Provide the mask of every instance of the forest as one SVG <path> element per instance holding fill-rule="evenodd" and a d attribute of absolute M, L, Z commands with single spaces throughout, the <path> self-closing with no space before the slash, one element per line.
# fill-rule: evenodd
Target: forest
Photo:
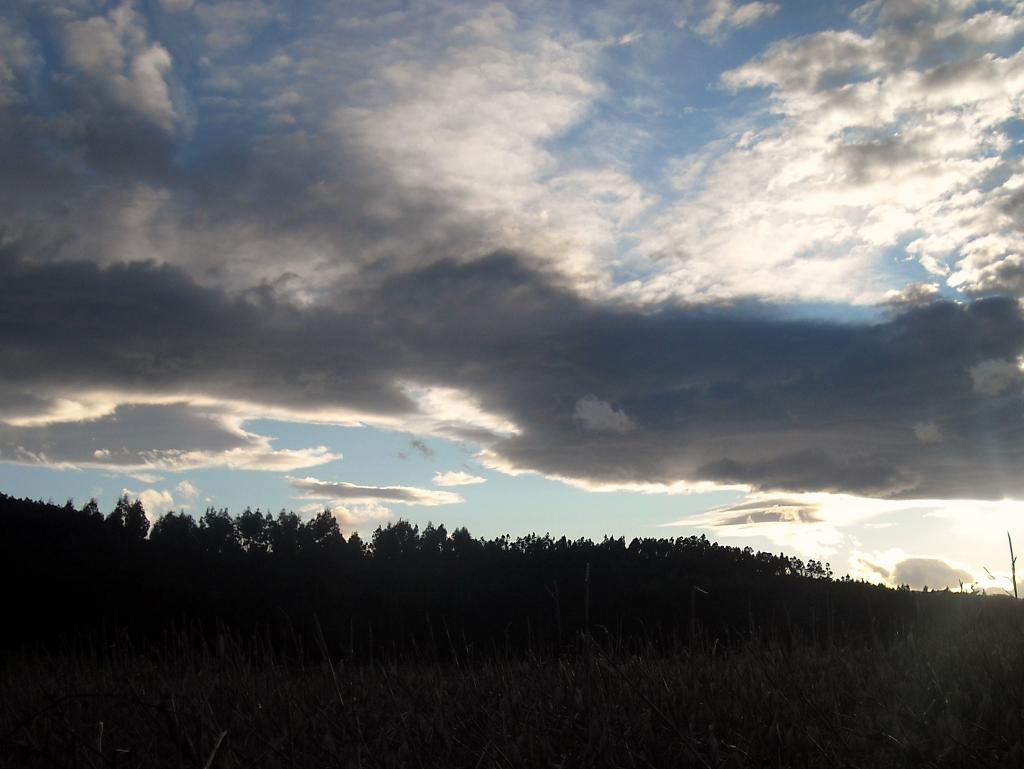
<path fill-rule="evenodd" d="M 367 543 L 355 533 L 346 539 L 329 511 L 304 520 L 292 512 L 267 513 L 248 509 L 233 517 L 227 510 L 209 509 L 198 518 L 170 511 L 150 526 L 142 504 L 123 496 L 105 516 L 92 499 L 81 508 L 0 497 L 0 556 L 5 584 L 20 584 L 7 607 L 13 621 L 5 643 L 53 641 L 83 632 L 130 635 L 136 643 L 154 642 L 168 627 L 190 625 L 215 634 L 223 629 L 272 635 L 275 643 L 302 641 L 305 650 L 313 633 L 322 634 L 332 652 L 355 658 L 416 652 L 493 654 L 560 653 L 582 630 L 616 644 L 680 645 L 698 633 L 727 644 L 753 635 L 821 639 L 870 633 L 883 638 L 902 631 L 916 617 L 912 594 L 834 577 L 828 563 L 720 545 L 702 536 L 650 539 L 567 540 L 547 534 L 477 540 L 464 527 L 448 532 L 442 523 L 421 529 L 402 520 L 376 529 Z"/>
<path fill-rule="evenodd" d="M 828 563 L 720 545 L 704 537 L 574 540 L 548 535 L 478 539 L 465 530 L 399 521 L 376 529 L 368 540 L 343 535 L 329 511 L 306 519 L 291 512 L 209 510 L 197 517 L 172 511 L 151 524 L 141 504 L 123 496 L 106 515 L 93 500 L 79 508 L 0 495 L 0 560 L 5 594 L 0 663 L 0 766 L 762 766 L 1018 766 L 1024 755 L 1024 615 L 1012 597 L 888 588 L 834 576 Z"/>

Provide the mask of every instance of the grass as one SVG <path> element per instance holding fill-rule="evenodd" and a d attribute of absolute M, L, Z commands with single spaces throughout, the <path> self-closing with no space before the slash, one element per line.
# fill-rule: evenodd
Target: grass
<path fill-rule="evenodd" d="M 128 644 L 48 654 L 22 652 L 4 656 L 0 675 L 0 765 L 14 767 L 435 767 L 726 767 L 753 766 L 776 767 L 1016 767 L 1024 764 L 1024 639 L 1020 607 L 1006 599 L 964 597 L 955 611 L 926 633 L 849 646 L 799 643 L 746 643 L 726 649 L 713 641 L 662 655 L 615 652 L 583 636 L 575 653 L 551 659 L 495 658 L 446 662 L 424 659 L 353 665 L 325 657 L 320 663 L 288 664 L 268 650 L 233 642 L 196 647 L 182 638 L 157 650 L 136 653 Z"/>

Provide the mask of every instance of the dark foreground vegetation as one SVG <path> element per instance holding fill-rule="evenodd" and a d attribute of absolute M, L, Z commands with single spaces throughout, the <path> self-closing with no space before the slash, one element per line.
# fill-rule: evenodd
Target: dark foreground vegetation
<path fill-rule="evenodd" d="M 1022 760 L 1024 653 L 1017 612 L 1003 616 L 978 609 L 987 599 L 1010 609 L 1009 600 L 976 598 L 950 624 L 950 634 L 850 646 L 744 644 L 730 648 L 704 645 L 648 655 L 581 647 L 557 658 L 500 658 L 443 662 L 427 658 L 353 665 L 337 660 L 297 664 L 229 642 L 203 649 L 186 642 L 143 653 L 124 648 L 8 656 L 0 676 L 0 765 L 16 767 L 1019 767 Z"/>
<path fill-rule="evenodd" d="M 148 534 L 141 508 L 123 499 L 112 514 L 0 497 L 0 552 L 8 613 L 0 662 L 0 766 L 121 767 L 620 767 L 727 767 L 1024 766 L 1024 612 L 1013 598 L 893 590 L 832 578 L 826 565 L 717 545 L 702 538 L 593 542 L 535 537 L 481 541 L 462 531 L 396 525 L 378 530 L 368 544 L 342 537 L 327 515 L 304 523 L 294 516 L 210 511 L 197 523 L 186 516 L 166 516 Z"/>

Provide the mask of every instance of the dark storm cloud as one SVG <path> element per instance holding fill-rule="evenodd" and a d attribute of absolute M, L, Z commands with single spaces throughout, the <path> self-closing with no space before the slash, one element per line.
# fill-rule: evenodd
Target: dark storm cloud
<path fill-rule="evenodd" d="M 9 252 L 0 257 L 0 278 L 7 290 L 0 312 L 0 342 L 5 362 L 5 390 L 31 391 L 33 384 L 66 384 L 76 388 L 136 390 L 152 393 L 187 391 L 286 406 L 346 406 L 382 413 L 406 410 L 412 405 L 387 380 L 391 345 L 372 338 L 357 316 L 298 311 L 289 306 L 250 301 L 198 286 L 179 269 L 141 264 L 117 265 L 104 269 L 82 262 L 30 266 L 12 258 Z"/>
<path fill-rule="evenodd" d="M 814 450 L 803 450 L 762 461 L 745 462 L 728 459 L 713 461 L 698 468 L 699 477 L 725 483 L 745 483 L 773 488 L 815 490 L 819 489 L 855 491 L 867 495 L 885 495 L 895 490 L 913 485 L 913 479 L 900 469 L 870 455 L 852 457 L 841 460 Z"/>
<path fill-rule="evenodd" d="M 0 306 L 0 354 L 4 363 L 3 413 L 22 416 L 36 400 L 87 389 L 195 395 L 304 411 L 341 407 L 391 419 L 416 416 L 416 406 L 401 383 L 458 388 L 476 398 L 486 411 L 513 421 L 521 432 L 512 436 L 480 435 L 497 467 L 536 471 L 586 482 L 627 484 L 711 480 L 770 489 L 846 492 L 884 497 L 999 497 L 1024 495 L 1024 421 L 1019 382 L 989 388 L 984 371 L 1011 369 L 1024 350 L 1024 320 L 1016 300 L 987 299 L 968 304 L 939 303 L 913 308 L 875 326 L 777 320 L 754 311 L 672 309 L 644 312 L 587 302 L 506 252 L 462 264 L 448 260 L 381 280 L 355 302 L 349 295 L 341 308 L 293 306 L 267 295 L 256 302 L 197 285 L 178 269 L 140 264 L 107 268 L 82 263 L 26 264 L 9 244 L 0 263 L 5 296 Z M 607 412 L 629 420 L 630 430 L 603 430 L 577 417 L 582 399 L 609 404 Z M 17 440 L 31 450 L 32 430 L 24 427 Z"/>

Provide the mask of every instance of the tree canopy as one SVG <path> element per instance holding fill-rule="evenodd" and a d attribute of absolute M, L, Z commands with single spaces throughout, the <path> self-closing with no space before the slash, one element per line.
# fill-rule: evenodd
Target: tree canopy
<path fill-rule="evenodd" d="M 912 598 L 903 592 L 834 577 L 827 562 L 717 544 L 706 537 L 569 539 L 549 534 L 477 538 L 465 529 L 429 524 L 422 529 L 403 519 L 377 528 L 367 543 L 356 534 L 345 536 L 327 509 L 307 519 L 283 509 L 276 514 L 248 508 L 235 517 L 226 509 L 209 508 L 198 516 L 170 511 L 151 524 L 140 502 L 122 495 L 105 517 L 94 499 L 79 508 L 69 502 L 62 506 L 0 495 L 0 571 L 13 592 L 6 643 L 43 640 L 77 632 L 130 632 L 142 638 L 155 638 L 174 622 L 302 638 L 316 628 L 334 649 L 358 656 L 405 650 L 469 648 L 504 652 L 557 652 L 584 631 L 618 643 L 687 643 L 695 633 L 727 641 L 752 634 L 825 637 L 901 632 L 913 611 Z"/>

